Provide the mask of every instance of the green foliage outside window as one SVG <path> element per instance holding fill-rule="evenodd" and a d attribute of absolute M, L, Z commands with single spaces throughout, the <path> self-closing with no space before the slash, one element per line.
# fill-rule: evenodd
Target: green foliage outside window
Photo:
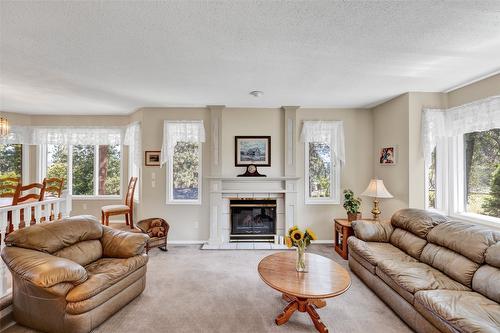
<path fill-rule="evenodd" d="M 499 173 L 498 169 L 500 165 L 500 129 L 493 129 L 488 131 L 468 133 L 464 135 L 465 155 L 465 164 L 466 196 L 467 211 L 479 214 L 500 217 L 499 213 L 500 207 L 500 186 Z"/>
<path fill-rule="evenodd" d="M 22 145 L 18 144 L 10 144 L 4 145 L 0 144 L 0 178 L 21 178 L 22 174 Z M 0 195 L 9 191 L 6 190 L 4 191 L 0 190 Z M 13 185 L 15 184 L 6 182 L 5 184 L 9 184 Z"/>
<path fill-rule="evenodd" d="M 309 145 L 309 196 L 312 198 L 327 198 L 331 196 L 331 177 L 330 179 L 331 171 L 331 150 L 329 145 L 325 143 L 310 142 Z"/>
<path fill-rule="evenodd" d="M 200 160 L 199 159 L 198 144 L 186 142 L 178 142 L 174 150 L 173 163 L 173 199 L 188 200 L 194 200 L 198 199 L 199 175 Z"/>

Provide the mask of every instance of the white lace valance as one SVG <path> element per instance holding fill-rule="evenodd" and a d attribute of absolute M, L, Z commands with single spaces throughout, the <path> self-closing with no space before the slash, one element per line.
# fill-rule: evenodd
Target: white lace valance
<path fill-rule="evenodd" d="M 421 137 L 422 151 L 426 160 L 430 160 L 432 152 L 439 140 L 451 137 L 460 136 L 466 133 L 489 130 L 495 128 L 500 128 L 500 96 L 496 96 L 448 109 L 423 109 L 422 120 Z"/>
<path fill-rule="evenodd" d="M 125 134 L 123 142 L 124 145 L 129 146 L 129 154 L 130 154 L 129 158 L 131 158 L 135 166 L 139 169 L 142 165 L 142 151 L 141 130 L 141 126 L 140 122 L 135 122 L 128 125 L 125 131 Z"/>
<path fill-rule="evenodd" d="M 9 134 L 5 136 L 0 137 L 0 144 L 30 144 L 31 142 L 31 130 L 29 126 L 25 126 L 11 125 L 9 130 Z"/>
<path fill-rule="evenodd" d="M 318 142 L 327 143 L 331 145 L 335 157 L 345 165 L 345 157 L 344 136 L 343 121 L 304 121 L 301 136 L 301 142 Z"/>
<path fill-rule="evenodd" d="M 31 144 L 53 144 L 76 145 L 117 145 L 122 143 L 123 127 L 93 127 L 61 126 L 56 126 L 52 127 L 31 127 Z"/>
<path fill-rule="evenodd" d="M 205 142 L 205 130 L 203 121 L 166 121 L 164 123 L 163 139 L 161 151 L 161 165 L 165 164 L 169 158 L 173 156 L 174 150 L 177 142 L 186 142 L 201 143 Z"/>

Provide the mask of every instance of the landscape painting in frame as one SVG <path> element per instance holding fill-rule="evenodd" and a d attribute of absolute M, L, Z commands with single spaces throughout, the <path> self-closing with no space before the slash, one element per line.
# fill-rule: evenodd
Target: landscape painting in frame
<path fill-rule="evenodd" d="M 235 136 L 235 166 L 246 166 L 250 164 L 261 166 L 271 166 L 271 136 Z"/>
<path fill-rule="evenodd" d="M 383 147 L 380 149 L 379 158 L 379 163 L 382 165 L 395 165 L 396 163 L 396 147 L 394 146 L 386 146 L 388 147 Z"/>

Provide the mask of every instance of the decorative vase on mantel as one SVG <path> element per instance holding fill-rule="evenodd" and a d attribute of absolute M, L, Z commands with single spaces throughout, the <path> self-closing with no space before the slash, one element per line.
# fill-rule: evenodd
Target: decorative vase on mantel
<path fill-rule="evenodd" d="M 306 265 L 306 256 L 305 254 L 307 246 L 310 244 L 311 240 L 317 240 L 316 236 L 308 227 L 305 232 L 300 231 L 297 226 L 292 226 L 288 231 L 286 238 L 286 244 L 288 248 L 296 247 L 296 272 L 307 272 Z"/>

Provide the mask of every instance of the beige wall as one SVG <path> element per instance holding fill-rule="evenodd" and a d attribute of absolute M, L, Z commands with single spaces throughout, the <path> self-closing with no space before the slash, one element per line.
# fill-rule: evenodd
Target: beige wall
<path fill-rule="evenodd" d="M 380 204 L 382 213 L 380 217 L 385 218 L 389 217 L 398 209 L 408 207 L 409 197 L 409 155 L 408 151 L 409 139 L 409 94 L 407 93 L 397 97 L 378 106 L 373 109 L 373 142 L 372 149 L 375 155 L 372 161 L 374 177 L 383 180 L 385 185 L 388 190 L 394 197 L 393 199 L 381 199 Z M 396 164 L 388 166 L 379 164 L 378 156 L 380 148 L 394 145 L 396 149 Z"/>
<path fill-rule="evenodd" d="M 447 94 L 447 107 L 449 108 L 461 105 L 492 96 L 500 95 L 500 73 L 455 90 L 451 91 Z"/>

